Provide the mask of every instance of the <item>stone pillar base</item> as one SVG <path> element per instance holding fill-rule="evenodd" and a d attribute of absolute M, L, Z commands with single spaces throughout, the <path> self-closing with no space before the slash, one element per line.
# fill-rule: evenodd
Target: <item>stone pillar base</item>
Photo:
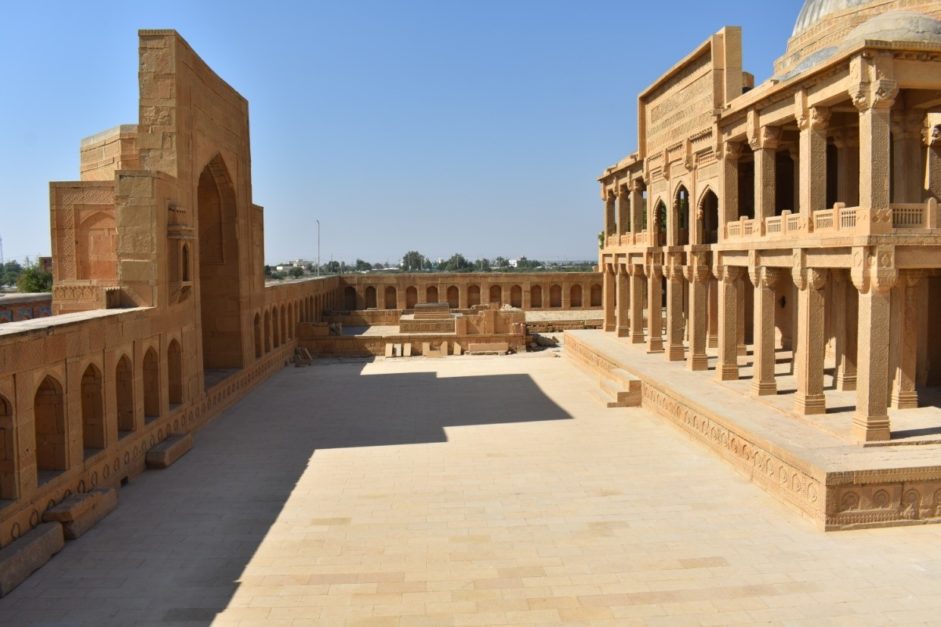
<path fill-rule="evenodd" d="M 739 371 L 737 365 L 721 365 L 717 367 L 717 379 L 722 381 L 739 380 Z"/>
<path fill-rule="evenodd" d="M 658 338 L 653 338 L 648 342 L 647 353 L 660 353 L 664 352 L 664 348 L 663 344 L 662 339 Z"/>
<path fill-rule="evenodd" d="M 756 381 L 752 383 L 751 390 L 752 396 L 769 396 L 777 394 L 777 387 L 775 381 L 765 382 L 758 382 Z"/>
<path fill-rule="evenodd" d="M 704 371 L 708 369 L 708 356 L 704 355 L 693 355 L 689 361 L 688 366 L 689 370 L 694 371 Z"/>
<path fill-rule="evenodd" d="M 643 334 L 638 334 L 634 333 L 636 334 L 631 335 L 631 343 L 638 344 L 644 344 L 645 342 L 645 338 Z"/>
<path fill-rule="evenodd" d="M 794 411 L 801 415 L 809 415 L 824 414 L 826 410 L 825 396 L 822 394 L 812 394 L 806 395 L 798 392 L 795 396 L 795 400 Z"/>
<path fill-rule="evenodd" d="M 622 338 L 626 337 L 630 337 L 630 329 L 628 328 L 618 328 L 617 331 L 617 337 Z"/>
<path fill-rule="evenodd" d="M 837 378 L 836 385 L 837 389 L 844 391 L 856 391 L 856 379 L 855 375 L 851 376 L 839 376 L 839 374 Z"/>
<path fill-rule="evenodd" d="M 856 415 L 854 417 L 852 427 L 853 438 L 860 443 L 868 442 L 887 441 L 891 439 L 891 435 L 888 417 L 883 417 L 873 418 L 865 416 Z"/>
<path fill-rule="evenodd" d="M 916 391 L 902 391 L 900 392 L 893 392 L 891 400 L 891 407 L 897 409 L 910 409 L 918 407 L 918 396 Z"/>
<path fill-rule="evenodd" d="M 683 346 L 669 346 L 667 352 L 667 359 L 670 361 L 685 361 L 685 350 Z"/>
<path fill-rule="evenodd" d="M 707 348 L 718 348 L 718 335 L 709 335 L 707 338 Z"/>

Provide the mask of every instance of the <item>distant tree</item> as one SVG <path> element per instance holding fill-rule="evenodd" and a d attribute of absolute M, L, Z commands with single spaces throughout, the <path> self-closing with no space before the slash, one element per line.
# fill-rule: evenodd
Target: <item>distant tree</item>
<path fill-rule="evenodd" d="M 304 274 L 304 270 L 299 267 L 293 267 L 289 269 L 288 274 L 293 278 L 301 278 Z"/>
<path fill-rule="evenodd" d="M 474 266 L 475 270 L 481 272 L 491 272 L 491 265 L 489 259 L 485 258 L 481 258 L 475 261 Z"/>
<path fill-rule="evenodd" d="M 408 251 L 403 257 L 401 266 L 403 271 L 412 272 L 420 271 L 423 269 L 425 257 L 416 251 Z"/>
<path fill-rule="evenodd" d="M 0 267 L 0 286 L 5 285 L 15 285 L 20 275 L 23 271 L 23 267 L 18 261 L 13 260 L 5 263 Z"/>
<path fill-rule="evenodd" d="M 423 269 L 430 272 L 435 270 L 435 265 L 436 265 L 431 259 L 427 258 L 424 259 Z"/>
<path fill-rule="evenodd" d="M 377 263 L 379 262 L 373 264 L 373 269 L 376 270 L 383 270 L 385 266 L 381 263 Z"/>
<path fill-rule="evenodd" d="M 361 259 L 357 258 L 355 262 L 355 270 L 359 272 L 367 271 L 372 269 L 372 264 Z"/>
<path fill-rule="evenodd" d="M 274 272 L 274 268 L 271 266 L 266 264 L 264 267 L 264 273 L 266 277 L 272 277 Z"/>
<path fill-rule="evenodd" d="M 37 265 L 30 265 L 21 272 L 16 280 L 17 288 L 19 292 L 31 293 L 51 291 L 52 285 L 52 274 L 43 270 Z"/>
<path fill-rule="evenodd" d="M 327 274 L 339 274 L 341 270 L 341 266 L 340 262 L 332 260 L 325 264 L 324 268 Z"/>
<path fill-rule="evenodd" d="M 517 270 L 534 270 L 540 268 L 543 264 L 536 260 L 532 260 L 528 259 L 524 256 L 525 257 L 520 257 L 517 261 Z"/>
<path fill-rule="evenodd" d="M 509 261 L 505 257 L 499 256 L 494 259 L 493 263 L 493 267 L 502 270 L 510 267 Z"/>
<path fill-rule="evenodd" d="M 443 266 L 444 271 L 449 272 L 465 272 L 469 271 L 474 267 L 472 263 L 467 260 L 464 256 L 459 253 L 452 256 Z"/>

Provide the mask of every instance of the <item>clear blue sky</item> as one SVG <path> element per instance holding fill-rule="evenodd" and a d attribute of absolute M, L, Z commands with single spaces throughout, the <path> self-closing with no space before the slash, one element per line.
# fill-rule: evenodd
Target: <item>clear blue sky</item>
<path fill-rule="evenodd" d="M 266 256 L 269 262 L 316 255 L 314 218 L 322 224 L 322 259 L 393 261 L 412 248 L 432 257 L 524 256 L 540 259 L 582 259 L 594 257 L 602 218 L 596 177 L 610 164 L 636 149 L 636 94 L 722 25 L 743 26 L 745 66 L 760 81 L 770 76 L 772 61 L 782 53 L 801 4 L 799 0 L 771 2 L 739 0 L 638 2 L 491 0 L 251 2 L 20 2 L 6 4 L 0 31 L 0 138 L 0 230 L 6 259 L 49 253 L 48 180 L 77 180 L 80 138 L 122 123 L 137 122 L 137 28 L 176 28 L 210 66 L 250 101 L 255 202 L 266 207 Z"/>

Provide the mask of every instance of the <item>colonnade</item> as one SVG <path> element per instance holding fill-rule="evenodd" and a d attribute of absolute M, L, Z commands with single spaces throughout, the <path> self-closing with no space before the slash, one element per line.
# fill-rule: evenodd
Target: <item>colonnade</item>
<path fill-rule="evenodd" d="M 827 409 L 824 388 L 825 366 L 832 364 L 833 389 L 857 392 L 852 431 L 860 441 L 886 440 L 891 436 L 887 408 L 909 408 L 918 406 L 917 384 L 927 378 L 927 338 L 924 331 L 928 302 L 926 271 L 889 269 L 884 264 L 892 249 L 881 249 L 873 256 L 860 249 L 865 261 L 861 268 L 753 265 L 708 265 L 709 253 L 689 253 L 690 263 L 678 265 L 676 255 L 637 257 L 628 257 L 604 265 L 605 309 L 604 329 L 631 343 L 644 346 L 647 353 L 662 353 L 669 361 L 684 361 L 690 371 L 713 369 L 717 381 L 739 380 L 750 349 L 751 395 L 758 397 L 778 394 L 777 352 L 791 350 L 789 372 L 794 376 L 793 411 L 800 415 L 823 414 Z M 714 324 L 716 331 L 715 350 L 710 350 L 709 327 Z M 715 293 L 715 309 L 710 308 L 710 293 Z"/>

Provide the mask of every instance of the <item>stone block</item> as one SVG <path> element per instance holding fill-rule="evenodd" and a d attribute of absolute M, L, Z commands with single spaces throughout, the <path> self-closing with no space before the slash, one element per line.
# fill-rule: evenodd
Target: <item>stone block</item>
<path fill-rule="evenodd" d="M 44 513 L 42 518 L 46 522 L 59 522 L 62 526 L 65 538 L 69 540 L 76 539 L 92 528 L 92 527 L 117 507 L 117 491 L 111 488 L 106 489 L 102 488 L 83 493 L 72 495 Z"/>
<path fill-rule="evenodd" d="M 24 581 L 34 572 L 44 565 L 51 557 L 62 549 L 64 545 L 63 527 L 59 522 L 43 523 L 0 550 L 0 597 L 6 596 L 17 586 Z"/>
<path fill-rule="evenodd" d="M 159 469 L 167 468 L 171 465 L 191 449 L 193 440 L 192 435 L 188 433 L 186 434 L 178 434 L 170 436 L 147 451 L 145 460 L 148 468 Z"/>
<path fill-rule="evenodd" d="M 384 355 L 386 358 L 390 358 L 394 356 L 393 354 L 394 352 L 394 345 L 391 343 L 386 343 L 385 346 L 385 351 Z"/>
<path fill-rule="evenodd" d="M 506 354 L 509 350 L 509 346 L 507 342 L 482 342 L 478 343 L 469 343 L 466 352 L 469 354 Z"/>
<path fill-rule="evenodd" d="M 403 356 L 408 357 L 412 356 L 412 343 L 408 342 L 403 344 Z"/>

